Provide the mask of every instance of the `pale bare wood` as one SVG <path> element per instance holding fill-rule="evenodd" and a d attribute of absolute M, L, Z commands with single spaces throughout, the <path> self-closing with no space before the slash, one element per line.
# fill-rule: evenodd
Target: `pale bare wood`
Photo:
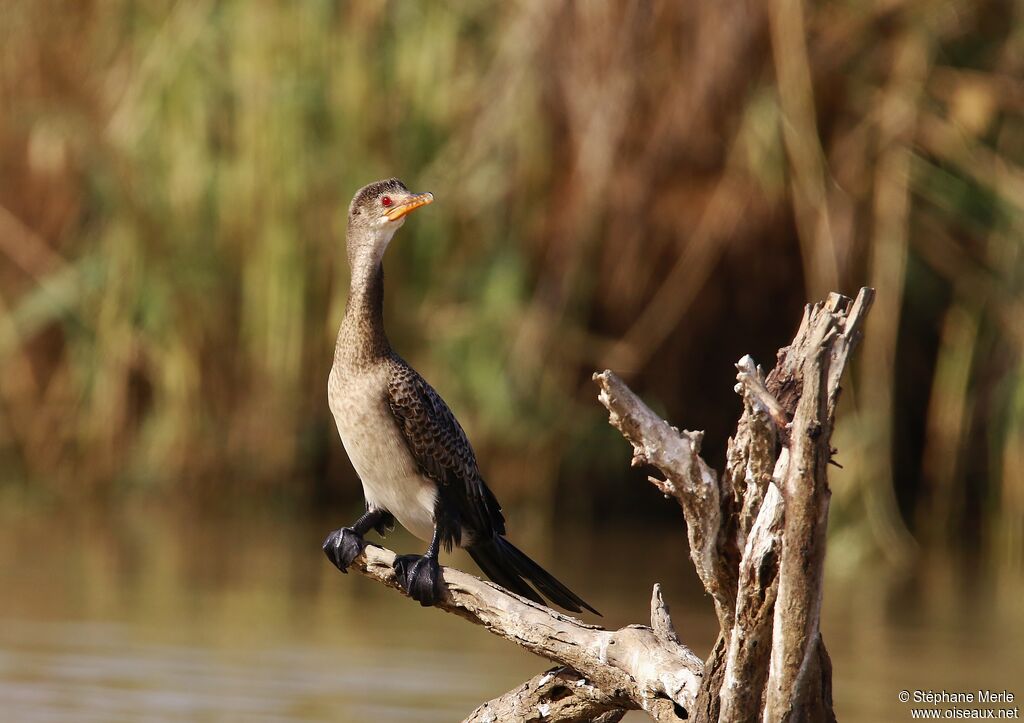
<path fill-rule="evenodd" d="M 741 564 L 737 602 L 736 624 L 729 633 L 729 644 L 727 648 L 724 678 L 720 692 L 719 723 L 751 723 L 757 720 L 763 689 L 768 675 L 768 658 L 771 648 L 773 613 L 778 586 L 778 561 L 783 515 L 783 502 L 778 487 L 773 483 L 768 490 L 746 546 Z M 783 474 L 787 460 L 780 458 Z"/>
<path fill-rule="evenodd" d="M 624 705 L 634 707 L 628 702 L 608 694 L 595 686 L 577 671 L 561 666 L 538 675 L 502 696 L 480 705 L 462 723 L 501 723 L 505 721 L 543 721 L 547 723 L 615 723 L 625 714 Z"/>
<path fill-rule="evenodd" d="M 831 493 L 828 484 L 827 467 L 832 455 L 830 441 L 839 391 L 839 383 L 873 300 L 873 290 L 862 288 L 855 302 L 834 293 L 826 303 L 807 307 L 801 332 L 787 351 L 785 362 L 794 382 L 801 388 L 791 428 L 790 458 L 782 486 L 785 505 L 778 588 L 774 612 L 771 657 L 762 719 L 767 723 L 814 719 L 823 720 L 822 711 L 808 709 L 816 700 L 809 688 L 820 684 L 811 674 L 819 669 L 823 648 L 819 632 L 828 510 Z"/>
<path fill-rule="evenodd" d="M 680 503 L 687 524 L 692 563 L 715 605 L 721 628 L 720 639 L 704 664 L 679 639 L 658 584 L 651 595 L 651 626 L 632 625 L 613 631 L 586 624 L 455 569 L 442 568 L 446 592 L 439 606 L 564 667 L 540 675 L 477 708 L 466 721 L 536 720 L 605 722 L 618 720 L 626 709 L 642 709 L 657 721 L 729 722 L 834 721 L 831 705 L 831 665 L 819 632 L 823 567 L 829 495 L 826 469 L 833 452 L 829 445 L 842 374 L 863 327 L 874 291 L 863 288 L 855 301 L 834 293 L 824 302 L 808 306 L 792 343 L 779 351 L 776 367 L 766 377 L 749 356 L 737 362 L 737 391 L 743 399 L 743 411 L 728 449 L 726 467 L 720 478 L 700 457 L 701 432 L 682 432 L 663 421 L 610 370 L 594 375 L 611 422 L 634 448 L 633 464 L 657 466 L 665 478 L 650 478 L 659 491 Z M 371 544 L 352 567 L 386 585 L 401 590 L 392 568 L 394 553 Z"/>
<path fill-rule="evenodd" d="M 592 376 L 600 389 L 598 400 L 608 409 L 610 424 L 621 432 L 634 449 L 632 464 L 636 466 L 648 464 L 657 468 L 665 476 L 664 480 L 652 477 L 650 481 L 665 495 L 676 500 L 681 507 L 686 521 L 691 560 L 703 585 L 714 601 L 720 625 L 730 627 L 735 590 L 731 589 L 728 563 L 722 559 L 719 543 L 722 519 L 719 482 L 714 472 L 700 456 L 703 432 L 681 431 L 659 417 L 613 372 L 607 370 Z"/>
<path fill-rule="evenodd" d="M 450 567 L 442 567 L 445 594 L 436 607 L 461 617 L 542 657 L 577 671 L 600 690 L 612 691 L 625 707 L 644 710 L 658 721 L 676 721 L 675 706 L 686 709 L 692 705 L 699 686 L 704 663 L 686 647 L 657 635 L 650 626 L 632 625 L 616 630 L 609 630 L 585 623 L 509 592 L 499 586 Z M 405 594 L 393 571 L 395 552 L 369 544 L 349 568 Z"/>

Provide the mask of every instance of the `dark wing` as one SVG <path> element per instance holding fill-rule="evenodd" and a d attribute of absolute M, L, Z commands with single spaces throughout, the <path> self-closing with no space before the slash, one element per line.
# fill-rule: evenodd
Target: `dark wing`
<path fill-rule="evenodd" d="M 445 545 L 460 544 L 461 530 L 467 527 L 476 539 L 487 540 L 494 534 L 505 534 L 504 520 L 498 502 L 481 477 L 472 448 L 462 428 L 439 394 L 414 370 L 397 358 L 392 366 L 387 391 L 389 406 L 414 458 L 423 473 L 438 484 L 442 505 L 437 520 Z M 443 519 L 452 516 L 456 519 Z"/>

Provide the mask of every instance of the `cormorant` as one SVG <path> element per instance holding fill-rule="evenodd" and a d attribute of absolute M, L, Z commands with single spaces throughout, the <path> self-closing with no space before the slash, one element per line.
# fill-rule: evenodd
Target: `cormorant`
<path fill-rule="evenodd" d="M 338 335 L 328 386 L 329 403 L 345 448 L 362 483 L 367 511 L 353 525 L 331 532 L 322 545 L 327 556 L 343 573 L 366 545 L 363 535 L 373 528 L 383 535 L 397 521 L 418 538 L 430 543 L 425 555 L 400 555 L 394 562 L 396 574 L 410 596 L 425 606 L 435 604 L 441 596 L 439 550 L 442 545 L 449 551 L 453 545 L 465 548 L 487 576 L 510 591 L 542 604 L 540 593 L 567 610 L 598 612 L 508 541 L 500 505 L 482 477 L 472 448 L 460 424 L 437 392 L 391 348 L 382 325 L 383 283 L 382 257 L 393 236 L 410 212 L 434 201 L 431 193 L 412 194 L 398 178 L 371 183 L 357 192 L 348 210 L 347 252 L 351 275 L 348 303 Z"/>

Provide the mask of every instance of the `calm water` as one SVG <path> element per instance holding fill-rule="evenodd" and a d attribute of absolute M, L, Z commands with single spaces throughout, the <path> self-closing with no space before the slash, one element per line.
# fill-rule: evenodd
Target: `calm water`
<path fill-rule="evenodd" d="M 360 576 L 338 574 L 324 559 L 318 547 L 331 522 L 285 522 L 267 519 L 193 521 L 183 515 L 137 512 L 116 517 L 5 520 L 0 536 L 0 720 L 18 722 L 223 721 L 458 721 L 480 702 L 511 688 L 549 665 L 452 616 L 420 608 Z M 952 573 L 941 565 L 931 565 L 927 574 L 888 576 L 875 569 L 847 579 L 829 579 L 824 630 L 833 659 L 836 708 L 842 722 L 909 721 L 909 711 L 895 699 L 900 690 L 1006 688 L 1024 697 L 1022 593 L 1021 581 Z M 567 534 L 552 557 L 553 542 L 519 537 L 518 541 L 603 611 L 607 626 L 646 621 L 651 584 L 662 580 L 681 636 L 704 657 L 717 630 L 709 601 L 702 596 L 686 559 L 682 529 L 654 534 L 624 530 L 598 535 Z M 396 533 L 388 544 L 403 551 L 418 550 L 421 544 Z M 656 562 L 636 562 L 650 549 L 659 550 Z M 467 558 L 455 557 L 455 564 L 474 570 Z"/>

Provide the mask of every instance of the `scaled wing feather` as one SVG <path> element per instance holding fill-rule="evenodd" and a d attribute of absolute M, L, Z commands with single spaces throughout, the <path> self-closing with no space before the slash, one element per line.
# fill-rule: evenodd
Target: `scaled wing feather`
<path fill-rule="evenodd" d="M 497 501 L 481 477 L 472 448 L 461 426 L 438 393 L 414 370 L 400 359 L 393 366 L 387 389 L 389 406 L 414 458 L 423 473 L 437 483 L 442 497 L 459 516 L 455 529 L 441 531 L 447 545 L 460 543 L 461 528 L 469 528 L 477 539 L 487 539 L 494 534 L 505 534 L 504 520 Z"/>

